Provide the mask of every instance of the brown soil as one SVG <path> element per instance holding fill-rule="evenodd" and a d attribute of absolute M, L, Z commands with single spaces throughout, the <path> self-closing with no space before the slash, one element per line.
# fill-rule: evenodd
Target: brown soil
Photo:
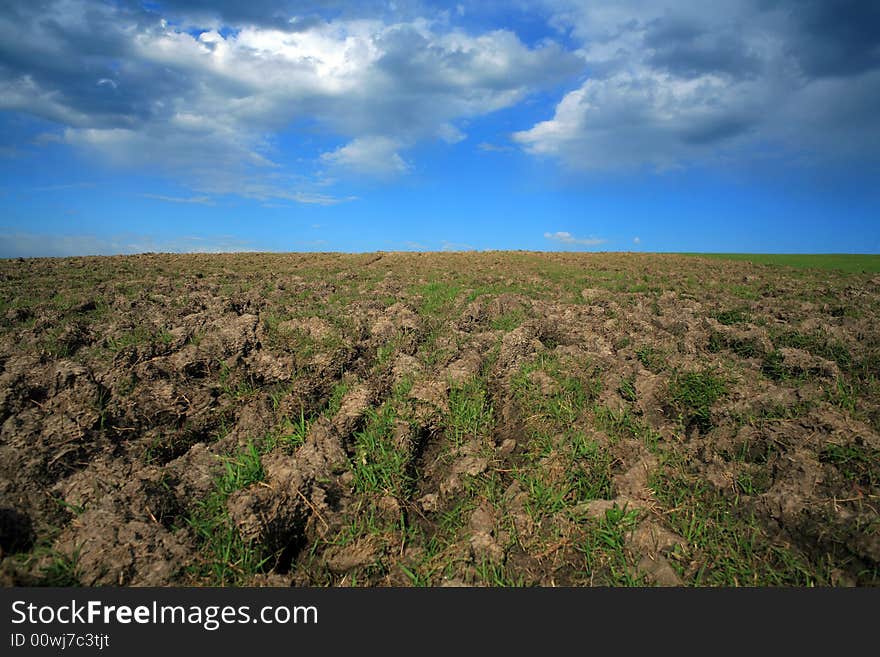
<path fill-rule="evenodd" d="M 449 254 L 284 254 L 168 255 L 0 261 L 0 581 L 5 584 L 154 585 L 397 585 L 784 584 L 877 585 L 880 580 L 880 282 L 876 276 L 791 269 L 668 255 L 516 253 Z M 257 472 L 239 487 L 229 473 L 252 449 Z M 236 549 L 224 564 L 213 547 L 222 539 Z"/>

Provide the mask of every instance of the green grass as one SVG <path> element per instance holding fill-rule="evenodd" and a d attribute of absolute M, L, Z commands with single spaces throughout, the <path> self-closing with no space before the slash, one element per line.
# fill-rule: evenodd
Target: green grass
<path fill-rule="evenodd" d="M 637 394 L 635 386 L 635 376 L 629 376 L 622 379 L 618 387 L 618 392 L 622 398 L 629 402 L 633 402 L 637 401 Z"/>
<path fill-rule="evenodd" d="M 226 505 L 230 495 L 236 491 L 263 480 L 265 475 L 261 461 L 262 451 L 252 442 L 238 456 L 225 459 L 223 471 L 215 481 L 215 488 L 205 499 L 198 502 L 188 521 L 201 546 L 202 562 L 194 568 L 194 575 L 217 586 L 240 585 L 246 582 L 249 577 L 258 572 L 271 557 L 263 554 L 262 548 L 244 539 L 229 518 Z"/>
<path fill-rule="evenodd" d="M 524 581 L 522 577 L 517 577 L 510 573 L 504 565 L 492 562 L 487 560 L 484 560 L 475 566 L 476 573 L 481 582 L 489 586 L 498 587 L 520 587 L 524 586 Z"/>
<path fill-rule="evenodd" d="M 51 587 L 81 587 L 81 574 L 79 565 L 81 546 L 69 554 L 52 549 L 36 549 L 30 557 L 32 559 L 44 554 L 47 558 L 46 562 L 40 569 L 37 585 Z"/>
<path fill-rule="evenodd" d="M 366 413 L 366 426 L 354 435 L 354 453 L 351 463 L 355 488 L 358 493 L 374 496 L 390 495 L 401 499 L 406 497 L 412 484 L 411 476 L 408 470 L 408 454 L 394 443 L 394 433 L 397 410 L 391 403 L 386 403 L 379 409 L 368 409 Z"/>
<path fill-rule="evenodd" d="M 445 510 L 438 511 L 434 517 L 435 525 L 426 532 L 415 526 L 406 527 L 407 544 L 421 544 L 423 549 L 415 560 L 407 564 L 401 564 L 401 569 L 413 585 L 421 587 L 436 585 L 443 576 L 454 577 L 456 573 L 456 562 L 461 559 L 458 549 L 469 514 L 476 508 L 476 499 L 480 494 L 480 490 L 484 487 L 478 477 L 470 481 L 465 493 L 454 498 Z"/>
<path fill-rule="evenodd" d="M 857 444 L 849 445 L 842 445 L 830 443 L 821 451 L 820 458 L 822 462 L 834 464 L 842 475 L 848 480 L 858 485 L 870 488 L 880 485 L 880 450 Z"/>
<path fill-rule="evenodd" d="M 219 375 L 219 379 L 221 390 L 228 396 L 235 400 L 242 400 L 252 397 L 257 391 L 257 387 L 249 376 L 245 377 L 236 377 L 232 369 L 223 361 L 219 361 L 220 368 Z"/>
<path fill-rule="evenodd" d="M 780 265 L 790 267 L 826 270 L 837 270 L 850 273 L 875 273 L 880 272 L 880 255 L 874 254 L 750 254 L 728 253 L 684 253 L 680 254 L 712 259 L 746 261 L 754 264 L 769 265 Z"/>
<path fill-rule="evenodd" d="M 494 423 L 493 408 L 484 384 L 480 379 L 474 379 L 461 385 L 453 386 L 450 391 L 449 398 L 449 409 L 446 432 L 454 446 L 459 447 L 465 443 L 470 438 L 482 438 L 487 437 Z"/>
<path fill-rule="evenodd" d="M 724 325 L 730 325 L 747 322 L 750 320 L 750 316 L 747 310 L 742 308 L 737 308 L 719 312 L 714 315 L 718 322 Z"/>
<path fill-rule="evenodd" d="M 108 338 L 106 343 L 111 352 L 115 353 L 123 350 L 129 347 L 148 343 L 153 340 L 160 338 L 160 334 L 142 325 L 138 325 L 123 331 L 115 336 Z"/>
<path fill-rule="evenodd" d="M 519 400 L 530 413 L 534 413 L 561 428 L 568 428 L 574 423 L 586 408 L 588 403 L 599 395 L 602 389 L 602 382 L 594 376 L 572 373 L 561 360 L 554 355 L 540 357 L 521 367 L 512 379 L 512 387 Z M 553 389 L 545 394 L 529 375 L 539 371 L 548 375 L 554 384 Z"/>
<path fill-rule="evenodd" d="M 789 376 L 789 369 L 784 364 L 784 357 L 781 351 L 775 350 L 765 355 L 762 365 L 762 373 L 768 378 L 775 381 L 781 381 L 785 379 Z"/>
<path fill-rule="evenodd" d="M 713 426 L 710 414 L 711 406 L 726 393 L 727 385 L 724 379 L 707 371 L 681 372 L 676 371 L 673 375 L 668 386 L 668 398 L 671 409 L 678 417 L 683 426 L 687 429 L 694 425 L 703 433 L 707 433 Z"/>
<path fill-rule="evenodd" d="M 446 282 L 437 281 L 433 281 L 416 289 L 416 293 L 420 294 L 422 298 L 419 308 L 420 314 L 424 315 L 433 316 L 442 315 L 446 313 L 456 298 L 461 288 L 458 285 Z"/>
<path fill-rule="evenodd" d="M 835 361 L 842 369 L 847 369 L 853 366 L 854 361 L 848 348 L 842 343 L 829 337 L 822 332 L 804 333 L 796 331 L 774 329 L 770 331 L 771 340 L 777 348 L 787 347 L 801 349 L 821 358 Z"/>
<path fill-rule="evenodd" d="M 790 546 L 771 541 L 752 514 L 741 505 L 739 496 L 729 499 L 712 490 L 703 482 L 677 474 L 658 473 L 651 476 L 649 482 L 657 498 L 666 508 L 665 517 L 671 528 L 685 539 L 684 545 L 673 550 L 670 561 L 686 582 L 696 586 L 802 586 L 825 585 L 828 581 L 822 568 L 809 563 L 804 557 L 794 552 Z"/>
<path fill-rule="evenodd" d="M 533 434 L 528 463 L 514 471 L 513 476 L 528 494 L 527 511 L 536 523 L 557 513 L 565 511 L 582 502 L 610 498 L 612 494 L 612 467 L 614 460 L 609 451 L 580 431 L 569 430 L 558 448 L 563 450 L 564 471 L 556 475 L 549 472 L 540 459 L 552 452 L 553 446 L 550 434 Z"/>
<path fill-rule="evenodd" d="M 521 468 L 514 474 L 522 487 L 528 494 L 528 500 L 526 504 L 526 510 L 536 523 L 540 523 L 541 519 L 547 516 L 551 516 L 565 509 L 570 504 L 567 500 L 571 488 L 563 481 L 556 481 L 547 476 L 546 472 L 540 467 Z"/>
<path fill-rule="evenodd" d="M 666 355 L 651 345 L 643 345 L 636 350 L 636 357 L 643 366 L 651 372 L 656 374 L 661 372 L 666 367 L 667 363 Z"/>
<path fill-rule="evenodd" d="M 767 491 L 772 484 L 772 474 L 765 468 L 757 468 L 753 470 L 742 470 L 736 477 L 734 482 L 738 491 L 745 495 L 757 495 Z"/>
<path fill-rule="evenodd" d="M 609 451 L 601 446 L 595 441 L 589 439 L 583 432 L 577 431 L 570 436 L 570 455 L 566 475 L 570 495 L 575 503 L 591 500 L 602 499 L 609 499 L 612 495 L 612 472 L 613 458 Z"/>
<path fill-rule="evenodd" d="M 770 427 L 781 422 L 800 418 L 804 416 L 815 407 L 815 403 L 808 400 L 803 400 L 790 404 L 775 402 L 750 409 L 744 412 L 731 414 L 737 426 L 750 425 L 762 429 Z"/>
<path fill-rule="evenodd" d="M 525 312 L 521 309 L 514 309 L 498 317 L 491 322 L 491 329 L 498 330 L 509 331 L 519 326 L 525 320 L 526 316 Z"/>
<path fill-rule="evenodd" d="M 300 409 L 299 417 L 292 419 L 286 418 L 282 421 L 280 434 L 278 440 L 283 446 L 292 451 L 304 444 L 307 436 L 310 423 L 310 419 L 306 417 L 304 410 Z"/>
<path fill-rule="evenodd" d="M 826 400 L 838 407 L 852 414 L 856 414 L 857 410 L 857 403 L 860 391 L 857 386 L 838 377 L 834 387 L 826 390 L 825 395 Z"/>
<path fill-rule="evenodd" d="M 635 567 L 626 547 L 626 539 L 638 523 L 639 515 L 638 510 L 630 510 L 616 506 L 606 511 L 604 516 L 594 524 L 588 527 L 581 542 L 575 546 L 583 554 L 587 572 L 591 580 L 598 577 L 594 583 L 612 586 L 644 586 L 644 580 Z"/>
<path fill-rule="evenodd" d="M 330 418 L 334 417 L 341 407 L 342 400 L 349 389 L 349 382 L 341 380 L 336 383 L 331 391 L 324 413 L 326 417 Z"/>
<path fill-rule="evenodd" d="M 611 441 L 615 442 L 623 438 L 633 438 L 640 439 L 649 450 L 656 451 L 659 439 L 659 433 L 648 425 L 643 419 L 637 416 L 628 408 L 617 410 L 597 404 L 593 410 L 593 418 L 595 426 L 606 433 Z"/>
<path fill-rule="evenodd" d="M 710 352 L 717 353 L 724 349 L 729 349 L 738 356 L 745 358 L 753 358 L 765 355 L 764 351 L 760 344 L 755 340 L 750 338 L 738 338 L 730 336 L 725 336 L 713 330 L 710 334 L 707 347 Z"/>

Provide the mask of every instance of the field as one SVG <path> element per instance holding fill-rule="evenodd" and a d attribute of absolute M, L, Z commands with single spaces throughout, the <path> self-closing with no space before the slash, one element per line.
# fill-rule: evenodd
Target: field
<path fill-rule="evenodd" d="M 746 261 L 756 264 L 767 264 L 791 267 L 837 270 L 855 273 L 880 273 L 880 255 L 826 254 L 752 254 L 720 253 L 718 254 L 688 254 L 706 258 Z"/>
<path fill-rule="evenodd" d="M 619 586 L 640 585 L 768 586 L 785 585 L 877 586 L 880 580 L 880 281 L 875 266 L 853 261 L 824 270 L 683 255 L 491 253 L 441 253 L 158 255 L 0 261 L 0 583 L 7 585 Z"/>

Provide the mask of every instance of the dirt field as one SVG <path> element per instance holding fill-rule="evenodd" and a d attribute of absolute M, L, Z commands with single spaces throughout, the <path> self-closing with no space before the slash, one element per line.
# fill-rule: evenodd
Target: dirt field
<path fill-rule="evenodd" d="M 880 585 L 880 276 L 771 266 L 671 255 L 505 253 L 452 254 L 307 254 L 162 255 L 0 261 L 0 580 L 3 584 L 120 585 Z"/>

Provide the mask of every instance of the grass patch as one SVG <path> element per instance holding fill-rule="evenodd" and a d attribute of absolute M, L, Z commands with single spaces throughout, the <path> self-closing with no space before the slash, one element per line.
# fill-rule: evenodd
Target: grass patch
<path fill-rule="evenodd" d="M 451 283 L 439 281 L 433 281 L 416 289 L 416 293 L 422 297 L 419 307 L 420 314 L 431 316 L 445 315 L 449 308 L 455 300 L 460 290 L 460 286 Z"/>
<path fill-rule="evenodd" d="M 871 488 L 880 485 L 880 450 L 857 444 L 843 445 L 828 443 L 820 454 L 820 462 L 833 464 L 846 479 L 860 486 Z"/>
<path fill-rule="evenodd" d="M 773 482 L 771 474 L 767 469 L 758 467 L 750 469 L 744 470 L 737 475 L 734 481 L 737 491 L 745 495 L 758 495 L 765 492 L 769 489 Z"/>
<path fill-rule="evenodd" d="M 583 541 L 576 547 L 584 555 L 587 572 L 591 580 L 597 577 L 600 584 L 615 586 L 644 586 L 644 580 L 632 563 L 625 545 L 627 536 L 632 532 L 638 522 L 639 514 L 638 510 L 628 510 L 615 505 L 594 525 L 587 529 Z"/>
<path fill-rule="evenodd" d="M 249 377 L 236 378 L 233 374 L 233 370 L 223 361 L 218 361 L 220 366 L 219 375 L 219 381 L 221 390 L 228 396 L 235 400 L 242 400 L 252 397 L 258 390 L 253 380 Z"/>
<path fill-rule="evenodd" d="M 526 363 L 513 378 L 512 386 L 515 393 L 530 412 L 560 428 L 568 428 L 577 420 L 589 403 L 600 394 L 602 387 L 601 381 L 594 377 L 576 376 L 564 368 L 558 356 L 541 356 L 531 363 Z M 538 371 L 548 376 L 553 383 L 549 390 L 542 390 L 541 384 L 537 383 L 532 375 Z"/>
<path fill-rule="evenodd" d="M 350 387 L 349 382 L 340 379 L 334 386 L 331 391 L 324 413 L 325 417 L 332 418 L 337 414 L 341 407 L 342 400 Z"/>
<path fill-rule="evenodd" d="M 780 381 L 785 379 L 789 376 L 789 372 L 784 363 L 784 356 L 780 350 L 774 350 L 765 355 L 762 364 L 762 373 L 768 378 L 775 381 Z"/>
<path fill-rule="evenodd" d="M 666 355 L 651 345 L 644 345 L 636 350 L 636 357 L 643 366 L 651 372 L 656 374 L 661 372 L 667 367 L 667 360 Z"/>
<path fill-rule="evenodd" d="M 491 329 L 498 330 L 509 331 L 518 327 L 527 318 L 523 309 L 514 309 L 503 314 L 491 322 Z"/>
<path fill-rule="evenodd" d="M 265 475 L 261 461 L 262 451 L 252 442 L 238 456 L 225 459 L 223 471 L 215 481 L 215 489 L 205 499 L 198 502 L 188 521 L 201 545 L 202 560 L 192 574 L 216 586 L 241 585 L 250 577 L 260 571 L 271 556 L 264 555 L 261 547 L 245 540 L 231 522 L 227 510 L 227 500 L 232 493 L 263 480 Z"/>
<path fill-rule="evenodd" d="M 667 394 L 670 408 L 688 432 L 695 425 L 701 433 L 707 433 L 713 426 L 711 419 L 711 406 L 727 392 L 727 385 L 724 379 L 706 371 L 694 372 L 681 372 L 675 371 L 668 385 Z"/>
<path fill-rule="evenodd" d="M 525 508 L 536 524 L 540 523 L 541 519 L 547 516 L 551 516 L 565 509 L 569 504 L 568 498 L 571 489 L 566 481 L 557 481 L 547 475 L 545 471 L 539 467 L 520 469 L 515 476 L 524 490 L 528 493 L 528 499 Z"/>
<path fill-rule="evenodd" d="M 685 581 L 696 586 L 803 586 L 826 585 L 829 580 L 789 546 L 771 542 L 750 513 L 740 507 L 739 497 L 728 499 L 708 488 L 705 483 L 678 475 L 655 473 L 648 481 L 657 498 L 666 508 L 665 517 L 671 528 L 685 539 L 685 544 L 673 550 L 670 561 Z"/>
<path fill-rule="evenodd" d="M 622 379 L 618 387 L 618 392 L 623 399 L 630 402 L 637 402 L 637 395 L 635 385 L 635 376 L 629 376 Z"/>
<path fill-rule="evenodd" d="M 66 553 L 53 549 L 42 547 L 35 550 L 26 560 L 32 560 L 44 557 L 46 561 L 40 568 L 35 585 L 49 587 L 81 587 L 81 574 L 79 565 L 81 548 L 77 547 L 72 553 Z"/>
<path fill-rule="evenodd" d="M 834 361 L 843 369 L 848 369 L 854 365 L 854 361 L 847 347 L 843 344 L 829 338 L 821 332 L 808 334 L 792 331 L 771 330 L 771 340 L 777 348 L 788 347 L 807 351 L 815 356 Z"/>
<path fill-rule="evenodd" d="M 714 315 L 715 319 L 720 323 L 724 325 L 731 325 L 748 322 L 750 320 L 750 316 L 747 310 L 742 308 L 737 308 L 724 311 L 721 311 Z"/>
<path fill-rule="evenodd" d="M 159 336 L 145 326 L 137 325 L 122 331 L 106 340 L 106 346 L 112 353 L 117 353 L 127 348 L 151 342 L 154 338 L 158 339 Z"/>
<path fill-rule="evenodd" d="M 447 418 L 447 435 L 456 447 L 463 445 L 469 438 L 482 438 L 487 437 L 494 423 L 493 408 L 488 394 L 482 381 L 478 379 L 473 379 L 465 384 L 451 387 L 449 398 L 449 412 Z"/>
<path fill-rule="evenodd" d="M 575 503 L 588 500 L 605 499 L 612 497 L 612 467 L 614 460 L 610 452 L 602 447 L 595 441 L 591 440 L 582 432 L 574 432 L 570 438 L 570 456 L 566 476 L 570 493 Z"/>
<path fill-rule="evenodd" d="M 500 587 L 520 587 L 524 586 L 524 579 L 521 577 L 516 577 L 510 573 L 504 565 L 487 560 L 484 560 L 475 566 L 477 576 L 481 582 L 489 586 Z"/>
<path fill-rule="evenodd" d="M 660 435 L 645 422 L 638 417 L 628 408 L 617 410 L 604 406 L 597 405 L 593 410 L 593 419 L 595 426 L 606 433 L 611 440 L 615 442 L 623 438 L 634 438 L 641 439 L 647 448 L 652 451 L 656 451 Z"/>
<path fill-rule="evenodd" d="M 370 495 L 390 495 L 401 499 L 406 497 L 412 487 L 412 480 L 408 468 L 408 454 L 395 443 L 394 434 L 397 411 L 392 404 L 386 403 L 379 410 L 369 409 L 366 414 L 366 427 L 354 435 L 354 455 L 351 461 L 355 490 L 360 493 Z"/>
<path fill-rule="evenodd" d="M 684 253 L 688 255 L 719 260 L 726 260 L 745 261 L 755 264 L 772 265 L 823 270 L 835 270 L 852 273 L 873 273 L 880 272 L 880 255 L 868 254 L 748 254 L 726 253 Z"/>
<path fill-rule="evenodd" d="M 277 441 L 289 451 L 293 451 L 304 443 L 308 434 L 309 426 L 312 419 L 306 417 L 304 410 L 301 409 L 298 418 L 292 419 L 285 417 L 282 421 Z"/>
<path fill-rule="evenodd" d="M 716 331 L 711 331 L 708 341 L 708 350 L 712 353 L 717 353 L 722 350 L 729 349 L 742 358 L 754 358 L 764 355 L 764 350 L 756 340 L 749 338 L 739 338 L 731 336 L 726 336 Z"/>

